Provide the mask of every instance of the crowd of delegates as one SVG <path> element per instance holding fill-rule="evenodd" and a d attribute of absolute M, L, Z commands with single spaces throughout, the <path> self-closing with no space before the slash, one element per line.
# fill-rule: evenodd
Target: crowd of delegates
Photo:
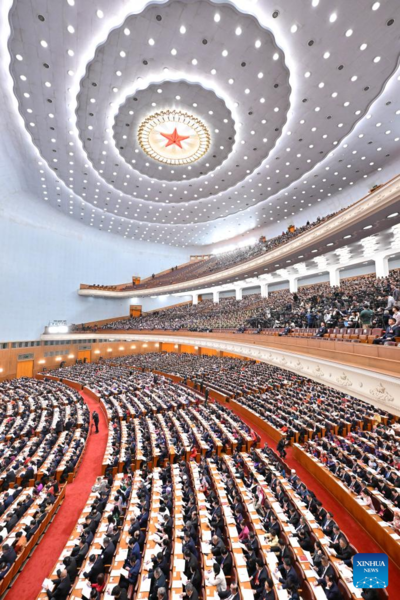
<path fill-rule="evenodd" d="M 395 531 L 400 529 L 400 458 L 399 429 L 380 423 L 376 423 L 371 431 L 362 430 L 357 426 L 345 437 L 328 432 L 324 437 L 311 440 L 305 444 L 306 451 L 319 459 L 324 466 L 347 486 L 349 490 L 358 496 L 361 504 L 371 511 L 378 513 Z"/>
<path fill-rule="evenodd" d="M 255 244 L 214 255 L 202 260 L 193 261 L 190 263 L 181 267 L 172 267 L 169 271 L 158 274 L 153 274 L 150 279 L 139 284 L 126 286 L 123 290 L 136 289 L 144 289 L 168 285 L 208 275 L 215 272 L 218 272 L 260 256 L 286 243 L 337 215 L 343 211 L 337 211 L 322 218 L 318 217 L 317 220 L 311 223 L 308 220 L 305 225 L 282 232 L 282 234 L 268 240 L 263 238 Z M 107 286 L 90 286 L 99 288 Z"/>
<path fill-rule="evenodd" d="M 374 408 L 358 399 L 310 379 L 269 364 L 229 357 L 201 356 L 184 353 L 150 353 L 145 355 L 134 355 L 112 359 L 115 363 L 128 368 L 135 367 L 153 369 L 182 377 L 183 382 L 192 381 L 198 390 L 217 391 L 249 408 L 271 425 L 285 434 L 287 440 L 295 439 L 301 441 L 307 436 L 313 438 L 322 432 L 331 431 L 337 425 L 339 433 L 353 429 L 361 423 L 369 424 L 379 413 L 391 421 L 389 414 Z"/>
<path fill-rule="evenodd" d="M 89 412 L 86 405 L 78 393 L 60 383 L 46 382 L 23 378 L 0 382 L 0 542 L 2 546 L 2 553 L 0 557 L 0 581 L 4 578 L 24 548 L 41 526 L 56 500 L 59 489 L 59 482 L 63 484 L 74 471 L 84 448 L 88 432 Z"/>
<path fill-rule="evenodd" d="M 271 292 L 268 298 L 263 298 L 258 294 L 251 294 L 238 301 L 235 297 L 221 298 L 219 304 L 214 304 L 212 300 L 204 300 L 197 305 L 183 305 L 135 318 L 114 321 L 103 326 L 100 330 L 169 330 L 210 331 L 218 329 L 230 329 L 242 332 L 256 329 L 259 333 L 264 328 L 281 328 L 287 325 L 287 334 L 294 328 L 323 328 L 321 335 L 330 328 L 375 328 L 400 327 L 400 270 L 393 270 L 389 277 L 377 279 L 374 274 L 341 280 L 340 287 L 331 287 L 327 282 L 300 287 L 297 293 L 291 293 L 287 289 Z M 389 322 L 390 317 L 395 320 Z"/>

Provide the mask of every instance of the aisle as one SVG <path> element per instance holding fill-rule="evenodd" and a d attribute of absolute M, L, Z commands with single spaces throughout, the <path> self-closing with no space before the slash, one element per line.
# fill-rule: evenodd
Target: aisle
<path fill-rule="evenodd" d="M 360 552 L 382 552 L 381 548 L 377 545 L 371 536 L 360 526 L 340 503 L 320 484 L 318 480 L 293 458 L 293 451 L 291 447 L 288 447 L 285 461 L 291 469 L 295 469 L 298 476 L 306 485 L 311 490 L 315 493 L 317 497 L 323 504 L 324 508 L 333 513 L 335 521 L 346 534 L 351 544 L 355 546 Z M 387 589 L 390 598 L 398 597 L 397 593 L 400 588 L 400 571 L 391 560 L 389 563 L 389 585 Z M 261 436 L 261 447 L 265 442 L 276 451 L 276 443 L 255 424 L 250 420 L 244 418 L 241 414 L 241 418 Z"/>
<path fill-rule="evenodd" d="M 108 437 L 108 431 L 105 417 L 98 404 L 85 393 L 80 392 L 88 406 L 90 411 L 97 410 L 99 417 L 99 434 L 89 434 L 86 449 L 77 475 L 72 483 L 67 485 L 65 498 L 55 518 L 49 527 L 41 542 L 37 547 L 13 586 L 7 594 L 7 600 L 16 599 L 31 600 L 35 599 L 41 589 L 42 582 L 49 574 L 62 551 L 80 515 L 97 476 L 101 474 L 101 468 Z"/>

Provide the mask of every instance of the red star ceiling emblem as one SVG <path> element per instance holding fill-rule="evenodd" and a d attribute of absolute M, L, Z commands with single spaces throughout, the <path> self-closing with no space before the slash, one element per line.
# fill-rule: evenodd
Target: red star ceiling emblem
<path fill-rule="evenodd" d="M 168 140 L 168 141 L 165 147 L 168 147 L 175 144 L 176 145 L 180 148 L 183 149 L 181 143 L 183 141 L 187 139 L 191 136 L 180 136 L 178 133 L 176 128 L 175 128 L 172 134 L 161 133 L 162 136 Z"/>

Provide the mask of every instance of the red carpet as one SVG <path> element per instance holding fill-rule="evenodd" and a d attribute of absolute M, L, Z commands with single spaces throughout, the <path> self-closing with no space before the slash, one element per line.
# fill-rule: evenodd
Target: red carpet
<path fill-rule="evenodd" d="M 99 417 L 99 434 L 90 433 L 83 458 L 77 475 L 72 483 L 67 485 L 65 498 L 55 518 L 49 527 L 43 538 L 7 595 L 7 600 L 15 599 L 28 600 L 34 600 L 40 591 L 43 580 L 49 575 L 64 547 L 80 515 L 97 476 L 101 474 L 102 462 L 108 438 L 108 431 L 105 417 L 98 404 L 83 392 L 81 394 L 88 406 L 90 411 L 97 410 Z"/>
<path fill-rule="evenodd" d="M 351 544 L 355 546 L 359 552 L 376 552 L 378 553 L 384 551 L 375 542 L 371 536 L 359 525 L 347 511 L 345 507 L 341 504 L 301 465 L 292 456 L 293 450 L 288 446 L 285 461 L 289 467 L 295 469 L 297 474 L 304 483 L 315 493 L 317 497 L 323 504 L 324 508 L 333 513 L 335 519 L 339 526 L 345 533 Z M 389 585 L 387 589 L 390 598 L 396 598 L 400 597 L 400 571 L 392 561 L 389 561 Z M 260 435 L 262 444 L 266 443 L 272 448 L 276 450 L 276 443 L 257 426 L 250 421 L 240 417 Z"/>

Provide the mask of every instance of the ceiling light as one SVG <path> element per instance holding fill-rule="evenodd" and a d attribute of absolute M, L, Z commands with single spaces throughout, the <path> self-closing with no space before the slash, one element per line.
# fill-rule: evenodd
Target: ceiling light
<path fill-rule="evenodd" d="M 183 24 L 180 28 L 180 32 L 181 34 L 185 34 L 186 32 L 186 28 Z"/>
<path fill-rule="evenodd" d="M 260 40 L 256 40 L 255 45 L 255 46 L 257 49 L 261 47 L 261 42 Z"/>
<path fill-rule="evenodd" d="M 359 78 L 355 75 L 351 77 L 351 81 L 354 82 Z"/>
<path fill-rule="evenodd" d="M 312 0 L 312 7 L 316 7 L 319 5 L 319 1 L 321 0 Z"/>
<path fill-rule="evenodd" d="M 351 29 L 350 29 L 348 30 L 347 30 L 345 34 L 347 36 L 345 37 L 349 37 L 353 34 L 353 30 Z"/>
<path fill-rule="evenodd" d="M 323 56 L 324 59 L 328 59 L 330 56 L 330 52 L 325 52 Z"/>
<path fill-rule="evenodd" d="M 217 69 L 212 69 L 211 72 L 212 75 L 215 75 L 217 71 L 215 70 Z"/>
<path fill-rule="evenodd" d="M 47 48 L 48 47 L 48 43 L 44 40 L 43 41 L 42 39 L 40 43 L 43 48 Z"/>
<path fill-rule="evenodd" d="M 337 20 L 337 13 L 332 13 L 329 18 L 329 20 L 332 24 L 333 23 Z"/>
<path fill-rule="evenodd" d="M 364 229 L 365 230 L 372 228 L 372 225 L 368 225 L 362 228 Z"/>
<path fill-rule="evenodd" d="M 228 51 L 226 49 L 222 51 L 222 56 L 225 57 L 228 55 Z"/>
<path fill-rule="evenodd" d="M 228 83 L 232 85 L 234 82 L 234 78 L 233 80 L 232 78 L 228 80 Z"/>
<path fill-rule="evenodd" d="M 126 52 L 122 50 L 121 52 L 120 50 L 120 57 L 125 58 L 126 56 Z"/>
<path fill-rule="evenodd" d="M 194 66 L 198 64 L 198 63 L 197 59 L 193 59 L 192 62 L 192 63 Z"/>
<path fill-rule="evenodd" d="M 374 11 L 378 10 L 380 6 L 380 2 L 375 2 L 372 6 L 372 10 Z"/>
<path fill-rule="evenodd" d="M 275 60 L 275 61 L 279 59 L 279 53 L 275 53 L 273 56 L 273 60 Z"/>
<path fill-rule="evenodd" d="M 344 236 L 343 240 L 344 239 L 348 239 L 352 237 L 350 233 L 349 235 Z"/>
<path fill-rule="evenodd" d="M 152 46 L 154 46 L 155 42 L 153 38 L 151 38 L 148 40 L 148 44 Z"/>
<path fill-rule="evenodd" d="M 379 63 L 381 59 L 381 58 L 382 57 L 378 56 L 374 58 L 373 62 L 375 63 Z"/>
<path fill-rule="evenodd" d="M 393 218 L 399 215 L 399 214 L 400 213 L 396 212 L 394 213 L 393 213 L 387 216 L 389 217 L 386 218 Z"/>
<path fill-rule="evenodd" d="M 97 10 L 96 14 L 99 19 L 102 19 L 104 17 L 104 13 L 103 11 L 99 9 L 100 10 Z"/>
<path fill-rule="evenodd" d="M 238 37 L 239 36 L 242 34 L 242 30 L 241 27 L 237 27 L 235 31 L 235 33 Z"/>
<path fill-rule="evenodd" d="M 67 2 L 70 6 L 74 6 L 75 4 L 75 0 L 67 0 Z"/>
<path fill-rule="evenodd" d="M 67 29 L 69 33 L 73 34 L 75 31 L 74 27 L 72 25 L 68 25 L 70 26 L 67 26 Z"/>
<path fill-rule="evenodd" d="M 177 54 L 177 50 L 174 48 L 171 50 L 171 54 L 174 56 Z"/>
<path fill-rule="evenodd" d="M 292 34 L 293 33 L 296 33 L 298 29 L 298 27 L 295 23 L 294 25 L 292 25 L 290 30 Z"/>
<path fill-rule="evenodd" d="M 75 56 L 74 55 L 74 51 L 70 49 L 67 51 L 67 54 L 71 57 Z"/>
<path fill-rule="evenodd" d="M 127 36 L 131 35 L 130 34 L 130 30 L 127 28 L 124 29 L 124 34 Z"/>
<path fill-rule="evenodd" d="M 218 23 L 219 21 L 220 23 L 221 17 L 219 13 L 218 13 L 217 12 L 214 16 L 214 21 Z"/>
<path fill-rule="evenodd" d="M 367 48 L 367 44 L 366 43 L 363 43 L 362 45 L 361 43 L 360 50 L 363 51 Z"/>

